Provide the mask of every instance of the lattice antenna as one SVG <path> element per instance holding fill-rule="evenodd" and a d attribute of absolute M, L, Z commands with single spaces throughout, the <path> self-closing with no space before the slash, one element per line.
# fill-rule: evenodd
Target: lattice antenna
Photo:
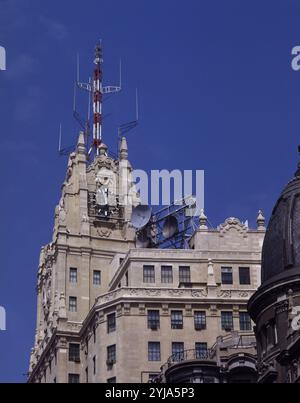
<path fill-rule="evenodd" d="M 139 110 L 138 95 L 138 91 L 136 88 L 136 97 L 135 104 L 136 112 L 136 116 L 135 120 L 129 122 L 121 125 L 118 129 L 118 135 L 119 139 L 121 139 L 123 135 L 124 135 L 133 129 L 138 125 L 139 117 Z"/>
<path fill-rule="evenodd" d="M 62 148 L 62 124 L 60 124 L 59 131 L 59 137 L 58 148 L 58 152 L 60 156 L 66 156 L 70 154 L 74 149 L 76 147 L 72 146 Z"/>

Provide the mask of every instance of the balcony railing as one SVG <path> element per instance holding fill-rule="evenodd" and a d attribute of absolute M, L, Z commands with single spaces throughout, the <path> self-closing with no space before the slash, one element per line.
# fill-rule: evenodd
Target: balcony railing
<path fill-rule="evenodd" d="M 205 351 L 200 351 L 196 349 L 192 349 L 188 350 L 185 350 L 181 352 L 176 353 L 169 357 L 168 361 L 167 362 L 167 366 L 169 367 L 174 364 L 180 362 L 190 360 L 213 360 L 215 356 L 215 351 L 211 349 L 209 349 Z"/>

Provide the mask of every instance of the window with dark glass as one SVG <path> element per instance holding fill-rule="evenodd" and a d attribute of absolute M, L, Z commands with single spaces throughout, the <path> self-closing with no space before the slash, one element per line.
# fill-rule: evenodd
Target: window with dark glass
<path fill-rule="evenodd" d="M 182 342 L 173 342 L 172 345 L 172 357 L 173 361 L 180 361 L 184 359 L 184 343 Z"/>
<path fill-rule="evenodd" d="M 88 367 L 86 367 L 85 371 L 86 379 L 86 383 L 90 382 L 89 381 L 89 376 Z"/>
<path fill-rule="evenodd" d="M 108 365 L 112 365 L 112 364 L 116 363 L 116 345 L 112 345 L 107 347 L 107 363 Z"/>
<path fill-rule="evenodd" d="M 180 266 L 179 269 L 179 282 L 182 283 L 191 283 L 191 276 L 190 267 L 188 266 Z"/>
<path fill-rule="evenodd" d="M 195 343 L 195 348 L 196 358 L 199 359 L 203 359 L 207 358 L 207 351 L 208 351 L 207 347 L 207 343 L 201 342 L 197 342 L 199 343 Z"/>
<path fill-rule="evenodd" d="M 76 362 L 80 362 L 80 344 L 76 343 L 69 343 L 69 361 Z"/>
<path fill-rule="evenodd" d="M 221 280 L 222 284 L 233 284 L 233 277 L 232 268 L 230 267 L 222 267 L 221 270 Z"/>
<path fill-rule="evenodd" d="M 96 327 L 94 324 L 93 329 L 93 340 L 95 344 L 96 341 Z"/>
<path fill-rule="evenodd" d="M 204 311 L 195 311 L 194 314 L 194 321 L 195 329 L 198 330 L 202 330 L 206 329 L 206 312 Z"/>
<path fill-rule="evenodd" d="M 69 297 L 69 311 L 72 312 L 77 312 L 77 298 L 75 297 Z"/>
<path fill-rule="evenodd" d="M 154 266 L 146 265 L 144 266 L 143 267 L 143 282 L 146 283 L 155 283 L 155 268 Z"/>
<path fill-rule="evenodd" d="M 160 325 L 160 314 L 159 310 L 148 310 L 148 328 L 154 330 L 158 329 Z"/>
<path fill-rule="evenodd" d="M 241 331 L 251 331 L 252 329 L 251 319 L 249 314 L 246 312 L 240 312 L 239 316 L 240 328 Z"/>
<path fill-rule="evenodd" d="M 77 268 L 70 268 L 69 271 L 69 282 L 75 284 L 77 283 Z"/>
<path fill-rule="evenodd" d="M 107 383 L 116 383 L 117 381 L 116 382 L 116 377 L 112 377 L 112 378 L 107 379 Z"/>
<path fill-rule="evenodd" d="M 80 375 L 78 374 L 68 374 L 68 383 L 80 383 Z"/>
<path fill-rule="evenodd" d="M 116 314 L 114 313 L 107 315 L 107 333 L 111 333 L 115 331 L 116 329 Z"/>
<path fill-rule="evenodd" d="M 101 285 L 101 271 L 97 270 L 94 270 L 93 273 L 93 285 Z"/>
<path fill-rule="evenodd" d="M 148 345 L 148 361 L 161 361 L 160 343 L 161 342 L 149 342 Z"/>
<path fill-rule="evenodd" d="M 232 312 L 228 311 L 224 311 L 222 312 L 221 313 L 221 320 L 222 330 L 229 331 L 233 330 L 233 316 Z"/>
<path fill-rule="evenodd" d="M 174 329 L 182 329 L 183 327 L 183 315 L 182 311 L 171 311 L 171 328 Z"/>
<path fill-rule="evenodd" d="M 96 356 L 94 356 L 93 359 L 93 373 L 95 376 L 96 372 Z"/>
<path fill-rule="evenodd" d="M 161 269 L 161 283 L 173 283 L 173 270 L 172 266 L 162 266 Z"/>
<path fill-rule="evenodd" d="M 241 285 L 249 285 L 251 284 L 250 275 L 250 268 L 248 267 L 240 267 L 239 270 L 239 281 Z"/>

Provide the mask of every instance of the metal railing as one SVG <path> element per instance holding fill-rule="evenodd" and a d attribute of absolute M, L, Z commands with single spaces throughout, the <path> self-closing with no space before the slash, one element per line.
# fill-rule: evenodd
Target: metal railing
<path fill-rule="evenodd" d="M 190 350 L 185 350 L 181 352 L 176 353 L 170 356 L 167 362 L 168 367 L 176 363 L 185 361 L 190 360 L 213 360 L 215 356 L 215 351 L 211 349 L 209 349 L 205 351 L 200 351 L 196 349 L 188 349 Z"/>

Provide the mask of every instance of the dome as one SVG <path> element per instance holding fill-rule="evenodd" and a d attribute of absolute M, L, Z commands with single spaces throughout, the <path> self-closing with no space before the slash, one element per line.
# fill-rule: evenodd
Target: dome
<path fill-rule="evenodd" d="M 262 283 L 276 282 L 289 277 L 300 276 L 300 164 L 294 177 L 288 184 L 280 196 L 273 210 L 272 214 L 265 237 L 262 253 Z"/>

